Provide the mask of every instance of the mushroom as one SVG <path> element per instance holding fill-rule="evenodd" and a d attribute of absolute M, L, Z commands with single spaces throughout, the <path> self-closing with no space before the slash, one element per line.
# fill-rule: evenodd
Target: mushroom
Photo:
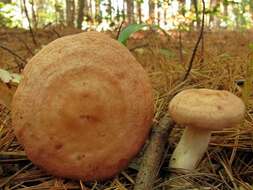
<path fill-rule="evenodd" d="M 207 149 L 212 130 L 221 130 L 228 127 L 232 127 L 240 123 L 244 116 L 245 110 L 245 106 L 242 100 L 230 92 L 223 90 L 199 89 L 187 89 L 177 94 L 171 101 L 169 105 L 169 111 L 170 115 L 175 122 L 186 127 L 178 145 L 172 154 L 169 166 L 171 168 L 179 168 L 189 170 L 194 170 L 198 163 Z"/>
<path fill-rule="evenodd" d="M 12 106 L 12 119 L 15 133 L 18 140 L 23 146 L 28 158 L 36 165 L 56 176 L 86 180 L 84 181 L 104 180 L 112 177 L 126 167 L 131 159 L 138 153 L 148 136 L 153 116 L 153 98 L 151 85 L 146 72 L 131 54 L 126 47 L 102 33 L 94 32 L 87 32 L 59 38 L 47 45 L 31 59 L 24 69 L 23 77 L 14 96 Z"/>

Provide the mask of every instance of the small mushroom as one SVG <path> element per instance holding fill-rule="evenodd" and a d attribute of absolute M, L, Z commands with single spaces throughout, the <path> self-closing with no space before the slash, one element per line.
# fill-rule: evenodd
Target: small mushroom
<path fill-rule="evenodd" d="M 192 170 L 196 167 L 198 163 L 207 149 L 212 130 L 221 130 L 228 127 L 232 127 L 240 123 L 244 116 L 245 110 L 245 106 L 242 100 L 230 92 L 223 90 L 199 89 L 188 89 L 177 94 L 171 101 L 169 105 L 169 112 L 173 120 L 178 124 L 186 126 L 186 128 L 181 138 L 179 143 L 173 153 L 171 158 L 169 168 L 178 168 Z"/>
<path fill-rule="evenodd" d="M 60 38 L 47 45 L 33 57 L 25 67 L 22 79 L 13 98 L 12 109 L 12 119 L 15 133 L 18 140 L 23 146 L 28 157 L 33 163 L 56 176 L 86 180 L 84 181 L 104 180 L 114 176 L 127 166 L 129 162 L 140 150 L 148 136 L 153 116 L 153 99 L 151 85 L 147 74 L 143 68 L 130 53 L 127 48 L 104 34 L 96 32 L 86 32 Z"/>

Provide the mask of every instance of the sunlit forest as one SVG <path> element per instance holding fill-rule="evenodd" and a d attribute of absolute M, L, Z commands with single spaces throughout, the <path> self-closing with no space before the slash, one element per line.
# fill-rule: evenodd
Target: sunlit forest
<path fill-rule="evenodd" d="M 108 30 L 112 30 L 116 28 L 118 24 L 124 21 L 130 23 L 150 23 L 157 24 L 166 30 L 175 29 L 182 25 L 189 28 L 192 28 L 200 25 L 200 21 L 202 6 L 201 1 L 195 0 L 184 0 L 180 1 L 174 0 L 173 1 L 167 0 L 137 0 L 133 1 L 115 0 L 87 0 L 81 1 L 77 0 L 55 1 L 39 1 L 31 0 L 9 1 L 1 1 L 0 7 L 1 11 L 1 26 L 28 28 L 30 24 L 33 28 L 44 28 L 50 25 L 62 24 L 67 26 L 76 27 L 81 29 Z M 209 28 L 215 29 L 219 28 L 228 29 L 240 28 L 247 29 L 252 25 L 253 2 L 249 0 L 225 0 L 221 1 L 217 0 L 206 0 L 205 3 L 206 8 L 205 11 L 206 16 L 205 21 L 205 25 Z"/>
<path fill-rule="evenodd" d="M 253 190 L 253 0 L 247 0 L 14 0 L 0 0 L 0 190 L 166 190 Z"/>

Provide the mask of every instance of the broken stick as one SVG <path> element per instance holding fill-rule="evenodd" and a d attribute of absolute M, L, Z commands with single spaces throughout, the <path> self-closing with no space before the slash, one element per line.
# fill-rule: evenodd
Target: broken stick
<path fill-rule="evenodd" d="M 167 117 L 169 116 L 164 116 L 160 121 L 158 125 L 154 127 L 153 127 L 151 135 L 150 141 L 144 153 L 143 159 L 138 173 L 136 179 L 136 184 L 135 182 L 134 190 L 151 190 L 153 186 L 155 179 L 157 176 L 159 172 L 164 152 L 165 152 L 166 145 L 168 141 L 168 137 L 174 123 L 171 118 Z"/>

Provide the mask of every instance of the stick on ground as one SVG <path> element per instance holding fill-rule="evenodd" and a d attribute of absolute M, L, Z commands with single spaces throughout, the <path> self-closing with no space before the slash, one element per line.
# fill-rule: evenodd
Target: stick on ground
<path fill-rule="evenodd" d="M 160 169 L 161 163 L 168 139 L 169 134 L 174 124 L 172 120 L 167 116 L 164 116 L 160 121 L 158 125 L 154 127 L 153 128 L 151 136 L 150 141 L 144 153 L 143 159 L 140 167 L 139 172 L 136 178 L 136 183 L 134 187 L 134 190 L 151 190 L 153 186 L 155 179 L 156 178 L 158 174 Z"/>

